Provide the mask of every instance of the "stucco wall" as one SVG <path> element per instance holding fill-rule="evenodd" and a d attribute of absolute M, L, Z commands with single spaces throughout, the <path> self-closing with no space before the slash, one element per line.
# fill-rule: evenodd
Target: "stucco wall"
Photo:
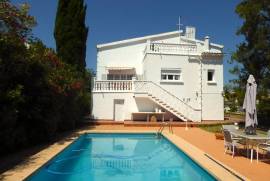
<path fill-rule="evenodd" d="M 223 89 L 223 62 L 220 60 L 203 60 L 203 65 L 202 63 L 203 68 L 202 71 L 203 77 L 202 75 L 203 82 L 202 86 L 203 90 L 202 101 L 202 119 L 205 120 L 223 120 L 224 118 L 224 99 L 222 95 Z M 209 83 L 207 80 L 207 73 L 209 69 L 215 71 L 214 76 L 214 83 Z"/>
<path fill-rule="evenodd" d="M 199 80 L 200 66 L 199 61 L 195 60 L 191 60 L 188 56 L 172 55 L 167 55 L 147 54 L 144 61 L 144 66 L 143 66 L 146 78 L 151 81 L 155 82 L 182 100 L 190 100 L 189 104 L 196 108 L 200 108 L 198 100 L 198 97 L 196 93 L 200 91 L 200 78 Z M 165 82 L 161 81 L 161 68 L 177 68 L 181 69 L 181 82 Z"/>
<path fill-rule="evenodd" d="M 94 117 L 92 118 L 96 119 L 100 119 L 113 120 L 114 118 L 114 109 L 113 111 L 114 104 L 114 100 L 117 99 L 124 99 L 124 104 L 125 120 L 131 120 L 131 113 L 134 112 L 154 112 L 156 107 L 164 111 L 166 111 L 164 109 L 159 106 L 149 99 L 147 98 L 138 97 L 134 98 L 134 94 L 132 93 L 103 93 L 99 92 L 99 93 L 95 92 L 97 93 L 93 93 L 93 108 L 92 113 Z M 165 115 L 165 119 L 168 120 L 172 118 L 175 120 L 179 120 L 178 118 L 173 115 L 169 113 Z M 145 115 L 143 116 L 137 116 L 133 118 L 136 120 L 145 120 Z M 162 117 L 158 117 L 159 121 Z"/>
<path fill-rule="evenodd" d="M 107 73 L 106 71 L 106 67 L 135 67 L 137 75 L 143 75 L 144 79 L 155 82 L 185 102 L 188 100 L 188 102 L 193 108 L 198 109 L 203 108 L 202 115 L 203 120 L 224 120 L 224 103 L 222 95 L 223 87 L 223 65 L 222 60 L 202 60 L 202 71 L 199 57 L 200 53 L 205 51 L 221 53 L 223 49 L 209 44 L 209 50 L 206 50 L 206 43 L 203 41 L 194 41 L 183 38 L 180 43 L 189 43 L 197 45 L 197 51 L 194 56 L 182 55 L 148 54 L 144 56 L 144 52 L 146 45 L 146 39 L 143 40 L 100 48 L 97 55 L 97 75 L 96 80 L 102 80 L 102 75 Z M 146 111 L 154 111 L 155 104 L 148 100 L 142 100 L 134 99 L 132 93 L 94 93 L 93 98 L 93 113 L 96 119 L 113 119 L 113 99 L 125 99 L 125 119 L 131 119 L 131 112 Z M 181 82 L 169 83 L 161 82 L 161 69 L 164 69 L 177 68 L 181 69 Z M 149 39 L 153 42 L 166 43 L 179 43 L 179 34 L 171 34 L 173 35 Z M 207 81 L 207 69 L 215 70 L 215 84 L 209 84 Z M 202 87 L 202 106 L 201 103 L 201 85 Z M 202 86 L 201 83 L 201 70 L 202 72 Z"/>

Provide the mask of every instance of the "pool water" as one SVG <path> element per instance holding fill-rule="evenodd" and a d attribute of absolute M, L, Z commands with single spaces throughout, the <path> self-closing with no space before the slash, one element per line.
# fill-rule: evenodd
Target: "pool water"
<path fill-rule="evenodd" d="M 93 134 L 85 134 L 81 136 L 69 146 L 31 175 L 27 180 L 32 181 L 47 181 L 56 180 L 60 181 L 64 180 L 81 181 L 85 180 L 92 181 L 178 181 L 182 180 L 187 181 L 191 180 L 198 181 L 211 181 L 216 179 L 165 138 L 162 136 L 158 138 L 155 134 L 104 134 L 97 133 Z"/>

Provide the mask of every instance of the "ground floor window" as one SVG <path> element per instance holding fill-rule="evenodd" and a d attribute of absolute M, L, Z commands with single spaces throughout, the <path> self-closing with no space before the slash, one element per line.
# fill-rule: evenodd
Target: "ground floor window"
<path fill-rule="evenodd" d="M 164 81 L 180 81 L 181 79 L 181 69 L 161 69 L 161 80 Z"/>

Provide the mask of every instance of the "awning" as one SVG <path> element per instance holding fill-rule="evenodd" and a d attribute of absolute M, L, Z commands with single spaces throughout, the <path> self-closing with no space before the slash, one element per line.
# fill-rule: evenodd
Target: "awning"
<path fill-rule="evenodd" d="M 106 67 L 106 69 L 108 72 L 108 74 L 132 74 L 132 75 L 136 74 L 136 69 L 133 67 Z"/>

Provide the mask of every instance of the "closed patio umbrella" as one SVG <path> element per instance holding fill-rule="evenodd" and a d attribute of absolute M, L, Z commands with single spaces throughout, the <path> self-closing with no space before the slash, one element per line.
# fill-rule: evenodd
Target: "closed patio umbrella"
<path fill-rule="evenodd" d="M 255 79 L 253 75 L 249 75 L 249 77 L 247 81 L 245 97 L 243 105 L 243 109 L 246 111 L 245 120 L 245 129 L 247 134 L 256 134 L 256 126 L 258 125 L 257 118 L 256 103 L 256 99 L 257 85 L 255 81 Z"/>

